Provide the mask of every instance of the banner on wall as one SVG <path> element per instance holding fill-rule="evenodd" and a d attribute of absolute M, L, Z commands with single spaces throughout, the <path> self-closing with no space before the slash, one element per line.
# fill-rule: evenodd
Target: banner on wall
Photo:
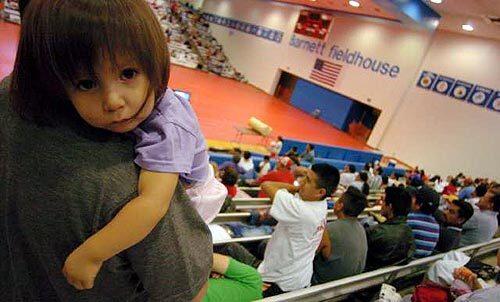
<path fill-rule="evenodd" d="M 245 22 L 208 13 L 203 13 L 203 17 L 207 22 L 230 28 L 235 30 L 274 42 L 281 43 L 284 34 L 282 31 L 271 29 L 266 27 Z"/>
<path fill-rule="evenodd" d="M 314 38 L 316 39 L 325 40 L 329 31 L 333 18 L 331 15 L 325 13 L 306 10 L 301 10 L 299 17 L 294 30 L 295 33 L 298 34 Z"/>
<path fill-rule="evenodd" d="M 500 113 L 500 91 L 496 91 L 493 89 L 470 83 L 428 71 L 422 71 L 418 81 L 417 81 L 416 85 L 421 88 L 441 94 L 478 106 L 487 108 Z"/>

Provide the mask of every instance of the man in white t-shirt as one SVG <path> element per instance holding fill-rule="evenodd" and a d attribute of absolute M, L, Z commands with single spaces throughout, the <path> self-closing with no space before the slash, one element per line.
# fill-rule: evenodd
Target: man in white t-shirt
<path fill-rule="evenodd" d="M 301 289 L 309 286 L 313 270 L 312 263 L 317 249 L 319 245 L 326 225 L 327 205 L 325 198 L 329 196 L 335 191 L 339 181 L 339 173 L 337 169 L 327 164 L 315 164 L 309 169 L 303 168 L 298 187 L 289 184 L 274 182 L 266 182 L 262 184 L 262 190 L 270 197 L 273 204 L 269 213 L 278 221 L 273 234 L 267 245 L 263 261 L 258 268 L 263 280 L 269 287 L 264 292 L 264 297 L 272 296 L 285 292 Z"/>
<path fill-rule="evenodd" d="M 356 176 L 355 171 L 356 173 L 356 168 L 354 165 L 350 164 L 345 166 L 343 171 L 340 176 L 340 185 L 341 185 L 345 188 L 347 188 L 354 183 Z"/>

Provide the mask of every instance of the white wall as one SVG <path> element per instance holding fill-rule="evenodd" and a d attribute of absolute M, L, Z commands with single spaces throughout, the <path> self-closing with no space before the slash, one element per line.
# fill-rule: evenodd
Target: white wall
<path fill-rule="evenodd" d="M 386 154 L 393 155 L 402 160 L 442 175 L 455 174 L 460 171 L 475 176 L 487 176 L 500 180 L 500 114 L 496 112 L 467 103 L 417 87 L 416 78 L 381 141 L 380 147 Z M 420 70 L 430 71 L 494 89 L 500 89 L 500 41 L 476 38 L 459 34 L 438 31 Z"/>
<path fill-rule="evenodd" d="M 299 10 L 293 6 L 269 1 L 251 0 L 240 1 L 236 0 L 205 0 L 203 8 L 204 12 L 235 19 L 281 31 L 285 33 L 281 44 L 268 40 L 215 24 L 210 23 L 210 29 L 217 40 L 223 45 L 225 53 L 238 71 L 245 75 L 249 82 L 270 94 L 274 92 L 275 77 L 279 77 L 279 67 L 283 58 L 283 50 L 290 36 L 289 34 L 293 29 L 298 16 Z"/>
<path fill-rule="evenodd" d="M 396 77 L 383 76 L 356 66 L 341 63 L 344 67 L 333 89 L 320 83 L 317 84 L 377 108 L 383 111 L 368 141 L 369 145 L 376 147 L 395 110 L 416 74 L 431 39 L 431 33 L 407 29 L 397 23 L 392 22 L 388 23 L 368 21 L 364 18 L 343 15 L 335 16 L 323 53 L 313 53 L 289 45 L 292 37 L 294 29 L 301 7 L 274 2 L 258 0 L 205 0 L 203 8 L 205 12 L 268 27 L 285 33 L 280 44 L 225 27 L 214 24 L 209 25 L 213 34 L 224 47 L 225 52 L 233 65 L 247 77 L 250 82 L 268 93 L 272 94 L 278 81 L 281 69 L 303 78 L 308 79 L 317 57 L 339 63 L 328 56 L 332 45 L 337 45 L 341 48 L 360 51 L 364 55 L 396 65 L 401 69 Z M 296 35 L 300 39 L 315 42 L 319 41 Z"/>

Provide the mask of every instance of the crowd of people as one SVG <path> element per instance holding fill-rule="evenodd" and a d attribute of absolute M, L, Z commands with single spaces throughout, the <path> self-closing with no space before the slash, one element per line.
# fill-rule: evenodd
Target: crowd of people
<path fill-rule="evenodd" d="M 261 244 L 265 249 L 252 254 L 236 244 L 230 244 L 227 253 L 258 269 L 269 288 L 263 292 L 265 297 L 335 280 L 387 266 L 405 264 L 412 260 L 450 251 L 463 246 L 487 242 L 494 237 L 498 226 L 497 216 L 500 209 L 500 185 L 485 179 L 472 180 L 460 174 L 453 178 L 457 189 L 454 195 L 439 194 L 435 187 L 443 184 L 436 177 L 428 178 L 423 171 L 414 169 L 403 175 L 393 175 L 389 178 L 383 176 L 383 167 L 375 163 L 368 163 L 363 170 L 357 173 L 354 166 L 348 164 L 342 172 L 329 172 L 334 183 L 327 187 L 321 180 L 321 172 L 315 172 L 321 165 L 312 165 L 310 169 L 298 165 L 287 156 L 297 156 L 297 150 L 292 148 L 282 157 L 278 159 L 276 169 L 265 176 L 242 184 L 261 185 L 260 197 L 270 196 L 273 204 L 267 213 L 261 212 L 251 216 L 255 225 L 270 224 L 276 227 L 268 244 Z M 339 196 L 333 207 L 337 220 L 328 223 L 315 220 L 307 213 L 317 208 L 313 207 L 327 196 L 311 197 L 301 188 L 304 176 L 317 181 L 316 190 L 322 188 L 332 196 Z M 381 214 L 361 221 L 358 217 L 368 205 L 367 198 L 371 190 L 383 191 L 383 197 L 379 202 L 381 206 Z M 315 238 L 315 229 L 324 229 L 321 239 Z M 289 278 L 300 271 L 300 275 L 292 282 Z M 307 248 L 300 244 L 307 242 Z M 269 265 L 277 262 L 279 266 Z"/>
<path fill-rule="evenodd" d="M 209 24 L 203 17 L 202 13 L 198 11 L 188 4 L 183 4 L 176 0 L 148 0 L 149 4 L 155 13 L 165 33 L 170 51 L 171 62 L 182 66 L 209 71 L 221 76 L 245 82 L 244 76 L 233 67 L 224 53 L 222 47 L 213 36 L 209 28 Z"/>

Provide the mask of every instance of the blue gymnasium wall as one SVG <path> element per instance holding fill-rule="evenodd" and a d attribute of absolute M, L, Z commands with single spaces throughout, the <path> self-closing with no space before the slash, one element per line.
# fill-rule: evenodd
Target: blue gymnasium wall
<path fill-rule="evenodd" d="M 343 96 L 321 87 L 301 79 L 299 79 L 296 84 L 294 91 L 291 98 L 291 104 L 294 106 L 299 108 L 308 113 L 312 113 L 316 108 L 321 110 L 320 120 L 321 119 L 334 126 L 339 129 L 344 129 L 346 120 L 353 105 L 353 101 Z"/>

